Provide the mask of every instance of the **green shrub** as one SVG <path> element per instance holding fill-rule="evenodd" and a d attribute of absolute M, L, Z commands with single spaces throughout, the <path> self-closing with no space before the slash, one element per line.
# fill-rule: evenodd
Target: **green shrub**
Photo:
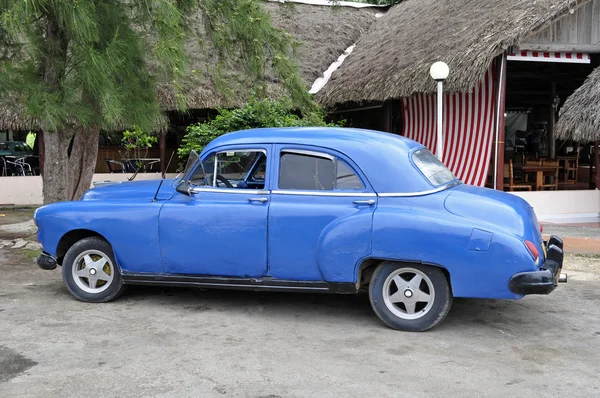
<path fill-rule="evenodd" d="M 125 156 L 121 155 L 123 157 L 127 159 L 136 159 L 136 167 L 139 168 L 144 164 L 139 159 L 147 158 L 148 150 L 153 144 L 158 142 L 158 138 L 153 134 L 148 134 L 135 125 L 133 131 L 127 130 L 123 132 L 122 143 L 126 150 Z"/>
<path fill-rule="evenodd" d="M 292 111 L 292 106 L 287 102 L 268 99 L 260 100 L 252 98 L 243 107 L 231 110 L 219 109 L 218 114 L 215 118 L 207 122 L 194 124 L 187 127 L 186 134 L 178 151 L 179 157 L 183 159 L 194 149 L 199 154 L 205 146 L 220 135 L 239 130 L 267 127 L 324 126 L 338 127 L 343 125 L 344 121 L 337 123 L 327 123 L 323 112 L 318 110 L 299 116 Z"/>

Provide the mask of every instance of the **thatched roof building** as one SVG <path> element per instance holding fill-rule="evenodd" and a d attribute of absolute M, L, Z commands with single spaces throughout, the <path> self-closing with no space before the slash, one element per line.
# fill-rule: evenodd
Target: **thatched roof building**
<path fill-rule="evenodd" d="M 434 61 L 442 60 L 449 65 L 451 72 L 445 86 L 447 90 L 455 92 L 467 92 L 473 89 L 483 78 L 493 59 L 510 47 L 568 14 L 569 10 L 587 2 L 586 0 L 405 0 L 391 8 L 358 42 L 354 51 L 333 75 L 331 80 L 316 97 L 325 106 L 332 107 L 345 103 L 357 103 L 378 102 L 410 96 L 415 93 L 435 93 L 435 84 L 429 76 L 429 68 Z"/>
<path fill-rule="evenodd" d="M 355 7 L 316 5 L 297 3 L 282 3 L 266 1 L 263 4 L 271 16 L 275 26 L 289 32 L 300 45 L 297 50 L 300 71 L 308 90 L 312 84 L 344 51 L 364 34 L 377 19 L 376 15 L 384 12 L 388 8 L 374 7 Z M 206 43 L 201 43 L 196 39 L 190 39 L 186 46 L 190 56 L 189 69 L 190 73 L 188 82 L 184 85 L 189 107 L 193 109 L 212 109 L 218 107 L 231 107 L 239 105 L 247 99 L 252 88 L 242 73 L 232 68 L 226 71 L 227 80 L 234 83 L 232 89 L 225 95 L 222 90 L 217 90 L 214 77 L 216 64 L 215 51 Z M 13 103 L 0 105 L 0 129 L 24 130 L 38 128 L 35 122 L 24 118 Z M 160 86 L 158 92 L 159 100 L 164 110 L 176 110 L 174 95 L 169 86 Z M 272 76 L 266 76 L 270 93 L 274 96 L 282 94 L 282 88 Z M 196 18 L 200 25 L 201 18 Z"/>
<path fill-rule="evenodd" d="M 344 51 L 364 34 L 377 19 L 375 15 L 383 10 L 379 8 L 364 8 L 342 7 L 288 3 L 264 2 L 263 4 L 271 16 L 274 26 L 280 28 L 289 33 L 300 43 L 297 54 L 301 74 L 307 85 L 307 89 Z M 232 85 L 231 92 L 227 95 L 215 87 L 215 68 L 216 60 L 212 56 L 213 50 L 207 46 L 203 47 L 198 41 L 190 41 L 187 46 L 190 57 L 190 68 L 194 73 L 190 78 L 186 95 L 191 109 L 209 109 L 217 107 L 230 107 L 239 105 L 247 99 L 251 88 L 243 74 L 233 68 L 226 71 Z M 167 109 L 175 109 L 174 97 L 168 88 L 163 88 L 160 93 L 161 104 Z M 269 92 L 274 96 L 280 95 L 282 90 L 277 81 L 271 76 L 266 76 L 269 84 Z"/>
<path fill-rule="evenodd" d="M 575 91 L 565 102 L 560 111 L 560 116 L 555 128 L 556 137 L 560 139 L 571 139 L 583 143 L 600 140 L 600 68 L 597 68 L 591 73 L 582 86 Z"/>

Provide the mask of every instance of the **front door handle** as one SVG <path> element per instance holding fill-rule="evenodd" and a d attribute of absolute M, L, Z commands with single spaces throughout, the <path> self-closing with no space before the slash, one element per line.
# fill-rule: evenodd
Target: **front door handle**
<path fill-rule="evenodd" d="M 355 204 L 360 205 L 364 204 L 365 205 L 370 205 L 370 206 L 375 204 L 376 202 L 376 201 L 372 199 L 370 200 L 356 200 L 352 202 Z"/>
<path fill-rule="evenodd" d="M 260 197 L 262 198 L 249 198 L 248 201 L 251 202 L 259 202 L 264 203 L 268 201 L 268 199 L 264 197 Z"/>

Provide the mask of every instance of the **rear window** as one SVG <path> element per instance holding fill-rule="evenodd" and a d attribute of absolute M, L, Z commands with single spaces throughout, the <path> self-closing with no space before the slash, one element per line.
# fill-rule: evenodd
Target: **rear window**
<path fill-rule="evenodd" d="M 428 149 L 423 148 L 414 152 L 412 156 L 414 163 L 429 181 L 435 186 L 444 185 L 456 179 L 450 170 L 445 167 L 443 163 L 438 160 Z"/>

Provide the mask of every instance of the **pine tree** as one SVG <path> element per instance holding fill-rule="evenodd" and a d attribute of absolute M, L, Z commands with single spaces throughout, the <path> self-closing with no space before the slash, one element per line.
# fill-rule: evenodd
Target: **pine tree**
<path fill-rule="evenodd" d="M 9 99 L 24 116 L 36 121 L 42 128 L 45 144 L 44 181 L 44 203 L 78 199 L 90 186 L 97 156 L 99 131 L 124 129 L 136 126 L 149 131 L 166 123 L 156 96 L 158 84 L 168 82 L 176 94 L 179 110 L 186 110 L 186 104 L 181 88 L 187 73 L 185 43 L 190 37 L 210 41 L 217 49 L 223 66 L 229 57 L 236 57 L 242 70 L 257 82 L 264 78 L 267 60 L 271 60 L 273 69 L 296 104 L 302 107 L 312 104 L 291 54 L 293 43 L 289 36 L 272 26 L 268 14 L 257 0 L 3 0 L 0 4 L 0 93 L 3 100 Z M 189 15 L 203 15 L 204 29 L 196 29 Z"/>

